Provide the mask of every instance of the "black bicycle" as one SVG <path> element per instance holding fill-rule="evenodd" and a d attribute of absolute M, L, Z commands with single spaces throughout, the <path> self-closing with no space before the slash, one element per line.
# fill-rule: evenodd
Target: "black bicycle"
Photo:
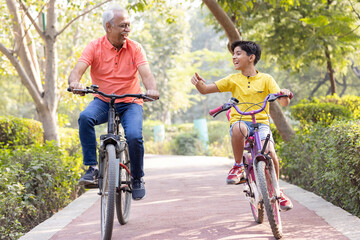
<path fill-rule="evenodd" d="M 99 159 L 99 171 L 98 180 L 99 194 L 101 197 L 101 239 L 106 240 L 111 239 L 112 234 L 115 206 L 118 222 L 122 225 L 127 224 L 130 215 L 131 197 L 132 191 L 131 184 L 130 161 L 128 147 L 126 140 L 119 129 L 120 125 L 120 119 L 119 114 L 116 110 L 115 105 L 115 100 L 127 97 L 133 97 L 134 100 L 139 98 L 146 99 L 153 102 L 155 100 L 143 94 L 125 94 L 123 95 L 107 94 L 97 90 L 100 88 L 96 85 L 91 85 L 91 87 L 86 87 L 86 89 L 74 89 L 73 91 L 86 94 L 95 93 L 110 99 L 109 105 L 108 120 L 107 134 L 100 136 Z"/>

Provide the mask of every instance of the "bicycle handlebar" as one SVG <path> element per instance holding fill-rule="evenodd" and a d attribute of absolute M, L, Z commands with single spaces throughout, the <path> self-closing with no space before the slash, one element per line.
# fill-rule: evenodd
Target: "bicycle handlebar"
<path fill-rule="evenodd" d="M 260 109 L 254 111 L 246 112 L 241 111 L 237 106 L 238 100 L 234 98 L 231 99 L 230 102 L 223 104 L 223 105 L 209 111 L 209 114 L 214 117 L 215 117 L 220 113 L 228 110 L 232 107 L 234 107 L 239 114 L 244 115 L 251 115 L 256 114 L 264 110 L 267 103 L 268 102 L 272 102 L 276 100 L 277 98 L 286 97 L 293 98 L 292 93 L 289 95 L 280 95 L 280 93 L 275 93 L 277 94 L 268 94 L 265 99 L 263 105 Z"/>
<path fill-rule="evenodd" d="M 122 95 L 110 94 L 103 93 L 105 92 L 98 91 L 98 86 L 94 85 L 91 85 L 91 87 L 86 87 L 86 89 L 73 89 L 72 91 L 70 87 L 67 88 L 67 91 L 71 92 L 75 91 L 81 93 L 87 94 L 91 93 L 95 93 L 111 99 L 119 99 L 127 97 L 132 97 L 146 99 L 151 101 L 155 101 L 156 100 L 144 94 L 126 94 Z"/>

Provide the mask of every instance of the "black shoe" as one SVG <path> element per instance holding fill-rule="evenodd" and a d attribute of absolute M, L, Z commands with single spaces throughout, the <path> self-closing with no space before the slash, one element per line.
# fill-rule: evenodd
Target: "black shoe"
<path fill-rule="evenodd" d="M 95 185 L 99 184 L 97 182 L 98 169 L 94 169 L 94 168 L 90 166 L 86 172 L 84 176 L 81 177 L 79 181 L 79 185 Z"/>
<path fill-rule="evenodd" d="M 138 179 L 133 179 L 133 178 L 131 179 L 132 183 L 132 196 L 133 200 L 140 200 L 144 198 L 146 194 L 144 184 L 144 182 L 142 178 Z"/>

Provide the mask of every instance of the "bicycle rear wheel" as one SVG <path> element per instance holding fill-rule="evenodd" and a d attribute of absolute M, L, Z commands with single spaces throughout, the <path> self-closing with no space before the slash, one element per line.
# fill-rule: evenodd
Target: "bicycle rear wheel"
<path fill-rule="evenodd" d="M 131 188 L 130 190 L 131 182 L 131 176 L 125 168 L 121 167 L 121 165 L 119 165 L 119 182 L 116 197 L 116 210 L 118 222 L 122 225 L 126 224 L 128 222 L 130 214 L 131 200 L 132 196 L 131 195 Z M 121 152 L 120 157 L 120 163 L 127 167 L 128 170 L 130 170 L 130 160 L 128 151 L 128 147 L 126 146 L 124 150 Z"/>
<path fill-rule="evenodd" d="M 257 165 L 257 169 L 260 189 L 263 197 L 263 200 L 267 215 L 274 237 L 278 239 L 282 238 L 282 224 L 279 211 L 279 202 L 276 197 L 275 190 L 277 183 L 273 183 L 269 169 L 266 167 L 266 163 L 263 161 L 259 161 Z"/>
<path fill-rule="evenodd" d="M 249 185 L 251 196 L 252 201 L 253 199 L 253 203 L 251 200 L 250 205 L 251 209 L 254 219 L 257 223 L 262 223 L 264 218 L 264 206 L 262 201 L 259 201 L 259 195 L 258 191 L 254 177 L 254 175 L 250 173 L 248 177 L 247 185 L 248 184 Z"/>
<path fill-rule="evenodd" d="M 116 188 L 116 181 L 115 183 L 116 175 L 116 157 L 115 146 L 109 143 L 106 147 L 105 160 L 102 168 L 102 177 L 103 177 L 102 181 L 101 210 L 101 240 L 110 240 L 112 235 L 114 215 L 115 194 Z"/>

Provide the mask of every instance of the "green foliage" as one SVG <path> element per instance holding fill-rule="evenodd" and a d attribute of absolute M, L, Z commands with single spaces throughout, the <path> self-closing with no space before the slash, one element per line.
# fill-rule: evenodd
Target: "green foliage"
<path fill-rule="evenodd" d="M 154 127 L 158 125 L 163 125 L 163 122 L 159 121 L 151 120 L 145 120 L 143 123 L 143 134 L 144 140 L 145 142 L 150 141 L 154 141 Z"/>
<path fill-rule="evenodd" d="M 42 124 L 39 122 L 31 119 L 27 119 L 12 117 L 10 116 L 6 117 L 0 116 L 0 147 L 12 147 L 20 145 L 30 145 L 36 143 L 42 143 L 43 141 Z"/>
<path fill-rule="evenodd" d="M 76 185 L 82 171 L 82 161 L 78 138 L 74 131 L 69 129 L 60 129 L 62 147 L 58 147 L 54 142 L 48 142 L 43 145 L 36 143 L 29 145 L 17 145 L 12 148 L 4 148 L 0 150 L 0 239 L 16 239 L 64 207 L 85 190 Z"/>
<path fill-rule="evenodd" d="M 315 193 L 321 196 L 325 199 L 359 217 L 360 217 L 360 160 L 359 156 L 360 148 L 360 121 L 354 121 L 347 122 L 343 121 L 338 121 L 327 127 L 317 124 L 308 126 L 292 138 L 290 142 L 282 145 L 280 149 L 279 154 L 282 160 L 282 166 L 281 173 L 287 181 L 297 185 Z"/>
<path fill-rule="evenodd" d="M 319 123 L 323 125 L 329 125 L 336 120 L 346 119 L 350 119 L 352 116 L 352 112 L 345 107 L 332 103 L 301 103 L 291 107 L 291 114 L 294 119 L 306 124 Z"/>
<path fill-rule="evenodd" d="M 313 98 L 310 102 L 319 103 L 319 102 L 332 103 L 337 104 L 346 108 L 353 113 L 352 114 L 354 119 L 360 119 L 360 97 L 358 96 L 351 95 L 347 95 L 340 97 L 339 96 L 335 94 L 335 95 L 317 98 Z"/>
<path fill-rule="evenodd" d="M 346 120 L 353 119 L 360 119 L 360 97 L 356 96 L 346 96 L 340 97 L 336 95 L 332 95 L 334 96 L 329 96 L 317 98 L 314 98 L 310 100 L 303 100 L 298 104 L 291 107 L 292 117 L 297 120 L 304 124 L 320 123 L 324 125 L 330 125 L 333 121 L 342 119 Z"/>
<path fill-rule="evenodd" d="M 199 139 L 198 133 L 196 132 L 182 132 L 176 136 L 171 147 L 172 152 L 177 155 L 200 155 L 198 154 L 202 152 L 202 143 Z"/>
<path fill-rule="evenodd" d="M 327 64 L 329 60 L 332 65 L 333 72 L 337 82 L 337 92 L 341 94 L 358 94 L 358 89 L 351 86 L 358 86 L 358 80 L 350 67 L 350 59 L 353 59 L 355 63 L 359 62 L 359 56 L 360 32 L 358 26 L 358 14 L 360 10 L 360 5 L 355 1 L 338 1 L 306 0 L 298 1 L 286 0 L 282 1 L 274 0 L 249 0 L 241 1 L 219 0 L 218 3 L 241 31 L 241 35 L 244 40 L 252 40 L 257 42 L 261 45 L 263 54 L 258 68 L 262 71 L 262 62 L 267 65 L 266 72 L 271 73 L 281 86 L 285 85 L 295 93 L 296 99 L 301 99 L 305 97 L 328 94 L 330 83 L 327 79 Z M 215 18 L 211 15 L 211 24 L 219 31 L 223 31 Z M 325 51 L 329 52 L 329 58 L 325 55 Z"/>
<path fill-rule="evenodd" d="M 207 125 L 208 129 L 209 143 L 209 154 L 210 156 L 214 156 L 233 157 L 233 155 L 230 136 L 229 129 L 230 131 L 229 123 L 224 121 L 208 121 Z"/>

